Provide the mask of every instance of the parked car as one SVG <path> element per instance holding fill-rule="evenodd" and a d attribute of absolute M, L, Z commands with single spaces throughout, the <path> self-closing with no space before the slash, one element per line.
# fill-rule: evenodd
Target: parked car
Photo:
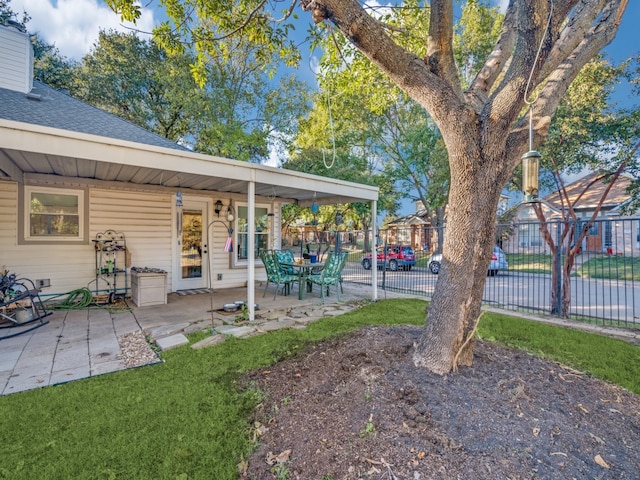
<path fill-rule="evenodd" d="M 490 276 L 494 276 L 501 270 L 508 270 L 508 264 L 506 255 L 500 247 L 494 246 L 492 255 L 487 274 Z M 432 254 L 428 261 L 428 269 L 434 274 L 438 274 L 441 266 L 442 254 Z"/>
<path fill-rule="evenodd" d="M 415 253 L 412 247 L 405 245 L 386 245 L 386 268 L 392 271 L 397 271 L 398 269 L 409 270 L 416 264 L 416 258 Z M 385 265 L 385 249 L 378 249 L 377 254 L 377 268 L 382 269 Z M 361 261 L 362 266 L 367 270 L 370 270 L 372 266 L 372 258 L 371 254 L 366 254 Z"/>

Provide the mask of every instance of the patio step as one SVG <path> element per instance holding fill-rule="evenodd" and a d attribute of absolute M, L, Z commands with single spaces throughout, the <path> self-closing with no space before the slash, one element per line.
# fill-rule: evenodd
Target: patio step
<path fill-rule="evenodd" d="M 168 336 L 156 339 L 155 342 L 159 348 L 163 351 L 169 350 L 169 349 L 188 344 L 190 342 L 185 335 L 181 334 L 177 334 Z"/>

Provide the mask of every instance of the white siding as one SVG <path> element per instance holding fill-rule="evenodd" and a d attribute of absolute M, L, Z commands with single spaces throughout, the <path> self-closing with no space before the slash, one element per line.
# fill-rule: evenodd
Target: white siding
<path fill-rule="evenodd" d="M 12 182 L 0 182 L 0 265 L 4 264 L 10 271 L 33 280 L 42 279 L 51 279 L 51 287 L 44 290 L 43 295 L 61 294 L 87 285 L 88 281 L 92 279 L 95 271 L 95 262 L 92 247 L 88 242 L 86 246 L 70 245 L 17 245 L 18 203 L 18 191 L 17 184 Z"/>
<path fill-rule="evenodd" d="M 24 93 L 28 93 L 32 89 L 33 83 L 33 53 L 30 40 L 28 34 L 20 32 L 13 27 L 0 26 L 0 88 L 3 88 Z"/>
<path fill-rule="evenodd" d="M 171 195 L 159 193 L 142 193 L 126 191 L 91 189 L 90 196 L 90 238 L 94 238 L 97 233 L 114 230 L 125 235 L 127 248 L 131 254 L 131 266 L 159 268 L 169 272 L 167 284 L 171 285 L 172 256 L 171 243 L 172 236 L 171 221 Z"/>
<path fill-rule="evenodd" d="M 62 295 L 84 286 L 94 291 L 96 260 L 93 240 L 96 234 L 111 230 L 124 234 L 132 260 L 131 266 L 159 268 L 168 272 L 167 285 L 171 292 L 173 267 L 172 254 L 178 254 L 174 200 L 172 193 L 138 192 L 93 188 L 89 188 L 89 237 L 84 245 L 17 245 L 18 205 L 18 187 L 16 183 L 0 181 L 0 266 L 5 265 L 10 271 L 32 279 L 50 279 L 52 286 L 43 290 L 44 297 Z M 211 283 L 214 288 L 225 288 L 245 286 L 247 279 L 246 268 L 232 268 L 230 253 L 222 251 L 227 235 L 226 226 L 214 222 L 209 228 L 208 250 L 211 264 Z M 256 267 L 256 280 L 265 280 L 264 268 Z M 216 280 L 218 273 L 223 275 L 223 281 Z"/>

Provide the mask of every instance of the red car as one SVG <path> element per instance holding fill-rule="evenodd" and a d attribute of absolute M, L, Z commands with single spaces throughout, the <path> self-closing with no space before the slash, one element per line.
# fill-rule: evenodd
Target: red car
<path fill-rule="evenodd" d="M 414 250 L 410 246 L 404 245 L 386 245 L 386 257 L 384 250 L 377 250 L 377 266 L 380 270 L 385 264 L 385 256 L 386 258 L 386 267 L 392 271 L 397 271 L 398 269 L 409 270 L 416 264 L 416 258 Z M 370 270 L 372 266 L 372 259 L 371 254 L 366 254 L 361 261 L 362 266 L 367 270 Z"/>

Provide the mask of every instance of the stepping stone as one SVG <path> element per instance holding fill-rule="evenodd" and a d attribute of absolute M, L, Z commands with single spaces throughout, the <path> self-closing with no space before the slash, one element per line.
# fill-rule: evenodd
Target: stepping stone
<path fill-rule="evenodd" d="M 290 328 L 294 325 L 295 321 L 289 318 L 282 318 L 284 319 L 268 322 L 263 324 L 259 326 L 260 331 L 268 332 L 269 331 L 273 331 Z"/>
<path fill-rule="evenodd" d="M 156 339 L 155 341 L 158 347 L 163 351 L 169 350 L 169 349 L 177 347 L 188 344 L 190 342 L 184 334 L 180 334 L 173 335 Z"/>
<path fill-rule="evenodd" d="M 226 337 L 220 334 L 215 334 L 208 337 L 196 343 L 191 346 L 192 349 L 199 349 L 219 344 L 225 341 Z"/>
<path fill-rule="evenodd" d="M 154 328 L 150 331 L 149 336 L 154 340 L 159 338 L 173 335 L 181 331 L 189 326 L 191 322 L 184 322 L 186 323 L 175 324 L 162 326 Z"/>
<path fill-rule="evenodd" d="M 231 335 L 237 337 L 241 337 L 249 335 L 255 331 L 255 327 L 245 326 L 222 326 L 220 327 L 216 327 L 217 332 L 223 335 Z"/>

